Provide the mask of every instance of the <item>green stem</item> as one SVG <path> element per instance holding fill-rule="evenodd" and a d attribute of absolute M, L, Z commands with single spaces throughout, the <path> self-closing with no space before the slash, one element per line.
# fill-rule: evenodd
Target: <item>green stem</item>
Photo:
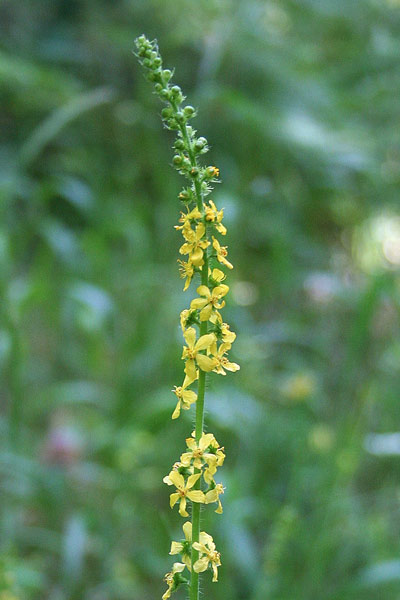
<path fill-rule="evenodd" d="M 204 419 L 204 405 L 205 395 L 206 373 L 199 369 L 198 389 L 197 394 L 195 424 L 195 438 L 198 443 L 203 433 Z M 189 600 L 198 600 L 199 596 L 199 574 L 194 571 L 193 567 L 199 556 L 199 552 L 192 547 L 191 554 L 191 578 L 189 596 Z M 200 531 L 200 515 L 201 503 L 192 503 L 192 544 L 199 541 Z M 197 162 L 195 154 L 192 150 L 188 133 L 185 125 L 181 129 L 182 136 L 185 141 L 191 163 L 193 167 L 197 167 Z M 194 182 L 196 201 L 197 207 L 204 216 L 204 208 L 200 182 L 196 179 Z M 201 269 L 201 283 L 208 287 L 208 261 L 207 254 L 205 251 L 204 256 L 204 263 Z M 200 326 L 200 337 L 207 334 L 208 329 L 208 325 L 207 321 L 203 321 Z M 200 477 L 193 489 L 201 489 Z M 195 469 L 194 473 L 200 473 L 200 469 Z"/>

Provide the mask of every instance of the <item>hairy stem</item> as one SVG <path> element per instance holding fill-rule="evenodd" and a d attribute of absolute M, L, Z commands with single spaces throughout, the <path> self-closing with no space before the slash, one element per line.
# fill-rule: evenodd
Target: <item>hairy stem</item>
<path fill-rule="evenodd" d="M 195 429 L 195 438 L 198 443 L 203 433 L 206 372 L 199 370 L 198 388 L 196 406 Z M 199 556 L 199 552 L 192 547 L 191 552 L 191 578 L 189 596 L 189 600 L 198 600 L 199 596 L 199 574 L 194 571 L 193 567 Z M 199 541 L 200 531 L 200 503 L 192 503 L 192 544 Z M 189 136 L 185 125 L 181 129 L 182 135 L 187 145 L 190 160 L 193 167 L 197 167 L 197 162 L 196 157 L 191 148 Z M 199 210 L 204 216 L 204 208 L 200 182 L 195 180 L 195 191 L 196 203 Z M 201 269 L 201 283 L 208 287 L 208 265 L 207 250 L 204 253 L 204 263 Z M 208 325 L 207 321 L 203 321 L 200 326 L 199 336 L 207 334 L 208 329 Z M 200 478 L 195 484 L 194 489 L 200 489 Z M 195 469 L 195 473 L 199 473 L 200 469 Z"/>

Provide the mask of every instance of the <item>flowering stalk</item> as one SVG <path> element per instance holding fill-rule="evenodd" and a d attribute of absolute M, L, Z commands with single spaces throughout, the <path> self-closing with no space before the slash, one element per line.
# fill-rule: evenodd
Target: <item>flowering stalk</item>
<path fill-rule="evenodd" d="M 212 200 L 204 201 L 212 190 L 212 184 L 218 182 L 219 170 L 216 166 L 201 166 L 199 158 L 208 151 L 207 139 L 198 136 L 188 122 L 197 114 L 191 105 L 182 106 L 185 100 L 180 87 L 171 83 L 172 71 L 164 69 L 156 41 L 150 41 L 143 35 L 136 39 L 137 57 L 148 73 L 148 79 L 154 83 L 155 91 L 166 104 L 161 113 L 165 126 L 177 132 L 174 148 L 173 166 L 188 180 L 178 197 L 186 207 L 175 227 L 185 240 L 179 251 L 187 260 L 178 260 L 181 277 L 185 279 L 184 292 L 188 289 L 193 278 L 199 276 L 201 284 L 197 288 L 198 297 L 192 300 L 190 307 L 181 312 L 180 321 L 186 344 L 183 348 L 182 358 L 185 362 L 183 384 L 173 389 L 178 401 L 172 415 L 173 420 L 178 418 L 182 409 L 187 410 L 196 403 L 195 430 L 186 441 L 187 449 L 163 481 L 176 489 L 170 496 L 171 509 L 179 503 L 178 513 L 185 518 L 190 516 L 186 509 L 189 501 L 192 518 L 183 524 L 184 539 L 171 544 L 170 555 L 181 554 L 181 562 L 175 562 L 170 572 L 164 577 L 168 587 L 162 598 L 167 600 L 181 584 L 189 585 L 189 600 L 199 600 L 199 574 L 209 569 L 213 572 L 212 581 L 217 581 L 220 556 L 210 535 L 200 529 L 200 504 L 217 504 L 216 513 L 222 514 L 221 494 L 225 491 L 222 484 L 215 481 L 216 469 L 224 463 L 225 454 L 212 433 L 204 433 L 204 407 L 206 376 L 210 371 L 225 376 L 226 370 L 237 371 L 240 366 L 228 360 L 227 353 L 236 337 L 222 318 L 220 311 L 225 305 L 224 298 L 230 288 L 223 282 L 227 276 L 219 267 L 233 268 L 227 257 L 226 247 L 221 246 L 216 236 L 226 234 L 226 229 L 222 222 L 224 210 L 218 210 Z M 189 581 L 185 575 L 187 570 L 191 576 Z M 197 383 L 197 392 L 190 388 Z"/>

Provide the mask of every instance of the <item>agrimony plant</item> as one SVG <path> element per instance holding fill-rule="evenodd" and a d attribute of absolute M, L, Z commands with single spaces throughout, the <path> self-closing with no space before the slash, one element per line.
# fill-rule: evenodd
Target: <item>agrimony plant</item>
<path fill-rule="evenodd" d="M 212 433 L 204 433 L 204 408 L 206 375 L 212 372 L 223 375 L 228 371 L 238 371 L 239 365 L 229 361 L 227 356 L 236 335 L 223 320 L 221 313 L 229 287 L 224 282 L 227 274 L 220 267 L 233 268 L 227 257 L 226 247 L 220 244 L 219 236 L 225 236 L 227 231 L 223 223 L 223 210 L 219 210 L 211 199 L 205 200 L 212 190 L 212 184 L 218 182 L 219 170 L 216 166 L 202 166 L 199 158 L 208 151 L 207 139 L 199 137 L 189 122 L 197 113 L 191 105 L 184 105 L 185 99 L 180 87 L 172 84 L 172 70 L 164 69 L 156 41 L 150 41 L 143 35 L 136 39 L 137 56 L 161 100 L 166 104 L 161 113 L 166 128 L 177 132 L 174 148 L 173 166 L 185 177 L 187 183 L 178 195 L 185 207 L 175 228 L 183 235 L 183 243 L 179 250 L 183 258 L 178 260 L 181 277 L 185 280 L 184 290 L 188 289 L 193 279 L 199 278 L 201 283 L 197 288 L 197 296 L 179 316 L 185 342 L 183 349 L 184 375 L 182 384 L 173 388 L 178 402 L 172 414 L 172 419 L 178 418 L 181 412 L 195 405 L 195 430 L 186 440 L 186 450 L 163 481 L 174 489 L 170 496 L 170 507 L 178 506 L 178 513 L 186 520 L 189 516 L 188 507 L 192 517 L 183 523 L 184 539 L 171 544 L 170 555 L 181 555 L 181 562 L 174 562 L 171 571 L 164 576 L 168 587 L 162 598 L 167 600 L 181 584 L 189 585 L 189 600 L 199 600 L 199 574 L 208 570 L 212 571 L 212 581 L 217 581 L 220 555 L 210 534 L 200 530 L 200 505 L 217 504 L 216 513 L 222 514 L 221 496 L 225 488 L 215 480 L 217 470 L 224 462 L 225 454 Z"/>

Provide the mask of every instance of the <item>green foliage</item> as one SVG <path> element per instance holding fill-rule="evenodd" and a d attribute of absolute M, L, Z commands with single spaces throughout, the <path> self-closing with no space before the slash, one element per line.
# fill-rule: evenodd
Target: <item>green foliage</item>
<path fill-rule="evenodd" d="M 179 539 L 161 481 L 191 423 L 175 422 L 172 441 L 170 416 L 175 401 L 170 389 L 180 375 L 180 335 L 176 316 L 185 304 L 175 263 L 179 238 L 174 230 L 180 181 L 170 164 L 173 134 L 161 130 L 157 104 L 131 53 L 134 38 L 143 31 L 158 38 L 167 64 L 176 65 L 179 83 L 198 112 L 196 126 L 212 143 L 210 163 L 220 166 L 223 185 L 215 190 L 215 202 L 225 210 L 230 256 L 235 265 L 226 319 L 239 334 L 233 355 L 243 367 L 233 383 L 212 384 L 207 422 L 226 448 L 224 513 L 215 533 L 224 559 L 218 590 L 219 600 L 357 600 L 396 599 L 400 593 L 398 498 L 399 438 L 387 435 L 399 429 L 399 297 L 400 232 L 398 202 L 399 148 L 396 124 L 399 109 L 398 38 L 400 31 L 400 6 L 397 0 L 284 0 L 132 1 L 4 0 L 0 8 L 0 62 L 2 121 L 0 212 L 0 339 L 1 409 L 0 600 L 140 600 L 160 597 L 164 587 L 158 576 L 169 569 L 169 539 Z"/>

